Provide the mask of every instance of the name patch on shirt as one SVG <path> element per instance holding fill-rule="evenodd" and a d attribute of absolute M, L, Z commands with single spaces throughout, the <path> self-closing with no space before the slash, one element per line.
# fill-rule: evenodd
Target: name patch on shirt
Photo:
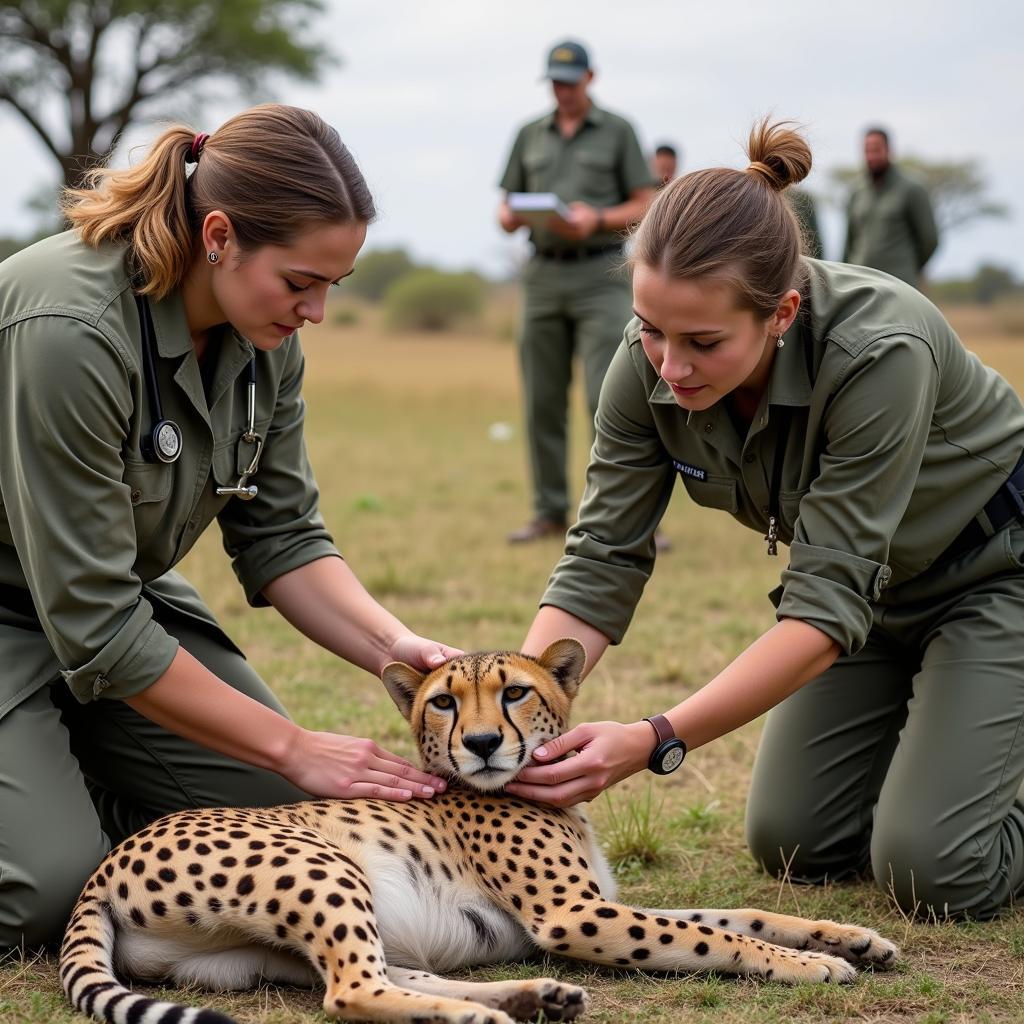
<path fill-rule="evenodd" d="M 680 474 L 693 478 L 700 481 L 706 481 L 707 477 L 707 473 L 704 469 L 681 462 L 673 460 L 673 465 Z"/>

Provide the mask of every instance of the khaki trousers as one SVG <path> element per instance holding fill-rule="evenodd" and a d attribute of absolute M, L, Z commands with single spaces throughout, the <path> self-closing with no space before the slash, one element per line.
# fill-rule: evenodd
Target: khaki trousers
<path fill-rule="evenodd" d="M 870 871 L 879 887 L 892 893 L 905 913 L 987 919 L 1024 892 L 1024 660 L 1024 527 L 1013 523 L 981 547 L 881 595 L 868 643 L 858 654 L 844 658 L 769 713 L 755 764 L 747 811 L 747 839 L 755 858 L 773 873 L 787 869 L 794 880 L 818 882 Z"/>
<path fill-rule="evenodd" d="M 567 445 L 568 395 L 575 355 L 580 356 L 591 422 L 596 411 L 601 385 L 631 315 L 631 286 L 621 266 L 621 254 L 603 254 L 573 262 L 562 262 L 535 257 L 527 266 L 524 276 L 525 300 L 520 340 L 521 365 L 524 387 L 526 427 L 535 516 L 559 520 L 566 519 L 570 505 L 567 480 Z"/>
<path fill-rule="evenodd" d="M 31 947 L 59 940 L 71 909 L 85 881 L 112 846 L 157 817 L 184 808 L 226 805 L 269 805 L 303 799 L 305 794 L 277 775 L 203 749 L 155 725 L 119 701 L 99 700 L 81 706 L 59 677 L 0 718 L 0 950 L 21 945 Z M 162 624 L 189 651 L 225 682 L 284 715 L 282 705 L 227 639 L 194 622 L 161 614 L 162 606 L 154 606 Z"/>

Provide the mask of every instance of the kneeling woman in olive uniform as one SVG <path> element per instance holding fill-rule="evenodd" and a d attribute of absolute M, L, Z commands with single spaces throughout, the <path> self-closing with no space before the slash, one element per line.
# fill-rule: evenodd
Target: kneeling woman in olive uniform
<path fill-rule="evenodd" d="M 729 512 L 744 525 L 765 533 L 770 555 L 778 542 L 789 545 L 789 562 L 773 595 L 778 622 L 700 690 L 650 722 L 584 724 L 546 746 L 545 762 L 575 749 L 578 757 L 525 770 L 510 791 L 562 805 L 584 800 L 646 765 L 660 772 L 678 765 L 685 747 L 698 747 L 770 710 L 755 764 L 747 814 L 748 840 L 755 857 L 770 869 L 810 882 L 866 870 L 909 911 L 990 917 L 1024 889 L 1024 806 L 1018 792 L 1024 772 L 1024 570 L 1024 408 L 1008 384 L 963 347 L 938 310 L 914 289 L 880 272 L 801 257 L 798 230 L 781 190 L 806 176 L 812 159 L 803 138 L 783 126 L 763 124 L 752 132 L 747 170 L 709 169 L 687 175 L 661 192 L 636 232 L 632 263 L 635 313 L 603 387 L 587 491 L 524 647 L 530 653 L 566 633 L 583 639 L 592 665 L 627 626 L 654 563 L 653 533 L 678 475 L 695 502 Z"/>
<path fill-rule="evenodd" d="M 271 105 L 245 111 L 208 136 L 173 127 L 158 138 L 144 163 L 128 170 L 99 172 L 91 188 L 69 194 L 64 208 L 75 229 L 44 241 L 5 261 L 0 272 L 0 949 L 57 939 L 81 884 L 113 843 L 163 813 L 192 806 L 272 804 L 311 795 L 428 796 L 444 784 L 364 739 L 297 727 L 174 567 L 214 518 L 250 604 L 272 605 L 304 633 L 338 655 L 375 673 L 393 658 L 432 668 L 455 650 L 414 635 L 369 596 L 340 557 L 323 525 L 303 441 L 302 356 L 297 328 L 321 320 L 329 285 L 350 273 L 375 209 L 364 179 L 335 131 L 307 110 Z"/>

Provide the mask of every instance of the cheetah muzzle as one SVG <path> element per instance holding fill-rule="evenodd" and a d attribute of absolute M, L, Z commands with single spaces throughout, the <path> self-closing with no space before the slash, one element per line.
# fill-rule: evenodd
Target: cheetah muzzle
<path fill-rule="evenodd" d="M 189 810 L 164 817 L 114 848 L 87 883 L 74 909 L 63 943 L 60 969 L 64 989 L 77 1010 L 117 1024 L 227 1024 L 225 1015 L 152 1000 L 125 987 L 119 977 L 228 989 L 248 988 L 264 981 L 323 986 L 326 1015 L 345 1020 L 506 1024 L 515 1019 L 572 1020 L 587 1008 L 584 990 L 549 978 L 491 983 L 454 982 L 435 973 L 525 957 L 541 950 L 601 965 L 753 975 L 781 982 L 851 982 L 857 965 L 891 966 L 897 947 L 867 929 L 752 910 L 647 910 L 616 903 L 616 886 L 584 812 L 533 805 L 500 792 L 540 744 L 565 731 L 586 655 L 578 641 L 557 640 L 537 659 L 509 652 L 460 656 L 425 676 L 400 662 L 385 667 L 383 682 L 411 726 L 426 769 L 451 778 L 451 788 L 430 800 L 402 803 L 362 799 L 312 800 L 274 808 Z"/>

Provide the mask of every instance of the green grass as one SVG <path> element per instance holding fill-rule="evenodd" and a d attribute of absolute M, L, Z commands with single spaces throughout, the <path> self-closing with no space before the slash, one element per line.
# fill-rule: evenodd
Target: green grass
<path fill-rule="evenodd" d="M 515 348 L 494 334 L 396 338 L 379 330 L 370 309 L 344 328 L 328 326 L 306 334 L 309 446 L 321 488 L 323 512 L 341 550 L 371 591 L 414 630 L 467 649 L 518 647 L 560 548 L 557 543 L 511 548 L 502 539 L 528 515 Z M 663 780 L 631 779 L 592 805 L 592 817 L 617 861 L 623 899 L 646 906 L 749 906 L 866 924 L 902 944 L 905 959 L 893 973 L 862 975 L 854 986 L 788 988 L 749 981 L 607 971 L 552 958 L 463 972 L 462 977 L 482 980 L 550 974 L 586 986 L 592 998 L 588 1022 L 690 1022 L 699 1024 L 908 1021 L 936 1023 L 1024 1020 L 1024 914 L 1015 910 L 994 923 L 962 925 L 910 923 L 869 883 L 802 888 L 779 883 L 759 873 L 743 846 L 743 806 L 760 725 L 756 722 L 690 755 L 680 771 Z M 706 681 L 774 620 L 766 594 L 776 584 L 781 561 L 767 558 L 760 538 L 721 515 L 690 507 L 681 498 L 673 502 L 664 525 L 676 548 L 660 562 L 624 644 L 612 649 L 582 687 L 574 719 L 627 719 L 664 710 Z M 406 756 L 413 752 L 406 725 L 377 681 L 305 641 L 270 610 L 248 610 L 213 530 L 183 566 L 250 659 L 304 726 L 369 735 Z M 0 963 L 0 1023 L 84 1022 L 66 1008 L 52 958 L 31 958 Z M 271 986 L 250 994 L 162 993 L 163 997 L 220 1008 L 245 1024 L 313 1024 L 324 1020 L 315 993 Z M 976 348 L 1020 385 L 1024 384 L 1024 345 L 995 333 Z M 587 432 L 579 394 L 575 403 L 573 467 L 576 494 L 581 486 Z M 490 441 L 487 427 L 498 421 L 514 425 L 513 441 Z"/>

